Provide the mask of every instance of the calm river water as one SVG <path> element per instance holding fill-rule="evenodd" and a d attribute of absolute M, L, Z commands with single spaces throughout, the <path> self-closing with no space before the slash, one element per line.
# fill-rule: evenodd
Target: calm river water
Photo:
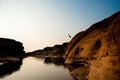
<path fill-rule="evenodd" d="M 70 74 L 68 69 L 63 66 L 59 65 L 60 66 L 53 64 L 46 64 L 44 63 L 44 59 L 36 58 L 32 57 L 29 57 L 25 58 L 22 60 L 18 62 L 14 62 L 3 65 L 0 65 L 0 80 L 74 80 Z"/>

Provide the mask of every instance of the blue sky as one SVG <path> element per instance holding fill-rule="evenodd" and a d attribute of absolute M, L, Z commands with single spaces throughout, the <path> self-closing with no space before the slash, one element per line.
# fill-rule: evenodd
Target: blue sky
<path fill-rule="evenodd" d="M 31 51 L 44 48 L 44 47 L 48 46 L 52 46 L 56 44 L 63 44 L 61 43 L 66 42 L 70 41 L 70 39 L 67 34 L 69 33 L 70 34 L 73 36 L 77 33 L 81 31 L 85 30 L 93 24 L 111 15 L 120 10 L 120 0 L 0 0 L 0 37 L 10 38 L 19 41 L 23 42 L 24 46 L 26 51 Z"/>

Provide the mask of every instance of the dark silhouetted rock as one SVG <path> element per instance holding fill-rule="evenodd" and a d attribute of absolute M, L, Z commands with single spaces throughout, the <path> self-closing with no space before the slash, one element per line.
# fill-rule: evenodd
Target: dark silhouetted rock
<path fill-rule="evenodd" d="M 0 57 L 11 56 L 19 56 L 24 54 L 25 53 L 24 50 L 24 46 L 23 48 L 22 43 L 11 39 L 1 38 L 0 39 Z"/>

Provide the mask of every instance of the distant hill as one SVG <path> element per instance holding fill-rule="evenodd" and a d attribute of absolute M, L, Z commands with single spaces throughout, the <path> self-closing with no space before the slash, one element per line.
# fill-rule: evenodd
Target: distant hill
<path fill-rule="evenodd" d="M 41 58 L 45 57 L 43 58 L 48 57 L 63 57 L 64 53 L 66 49 L 66 47 L 68 43 L 66 42 L 64 43 L 59 45 L 55 45 L 52 47 L 45 47 L 44 49 L 36 50 L 32 52 L 29 52 L 25 55 L 27 56 L 41 57 L 39 58 L 43 57 Z"/>
<path fill-rule="evenodd" d="M 111 16 L 99 22 L 92 25 L 91 27 L 84 31 L 77 34 L 68 44 L 67 49 L 64 55 L 65 60 L 66 59 L 65 63 L 68 64 L 82 64 L 85 66 L 87 66 L 89 70 L 88 71 L 87 69 L 88 73 L 82 73 L 81 74 L 82 70 L 80 67 L 71 71 L 71 74 L 76 78 L 79 80 L 86 80 L 87 77 L 87 80 L 120 80 L 120 11 Z M 87 74 L 86 75 L 83 79 L 79 79 L 82 78 L 79 76 Z"/>

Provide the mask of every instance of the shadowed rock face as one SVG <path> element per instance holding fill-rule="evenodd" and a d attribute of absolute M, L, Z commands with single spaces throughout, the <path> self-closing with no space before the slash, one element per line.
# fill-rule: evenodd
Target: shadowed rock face
<path fill-rule="evenodd" d="M 11 39 L 0 38 L 0 57 L 7 56 L 17 56 L 22 55 L 26 52 L 24 52 L 24 46 L 23 48 L 22 43 L 19 42 Z"/>
<path fill-rule="evenodd" d="M 115 14 L 91 26 L 90 28 L 83 32 L 78 33 L 69 43 L 65 55 L 64 53 L 64 58 L 66 59 L 65 63 L 70 63 L 68 64 L 77 63 L 87 65 L 88 65 L 90 69 L 88 74 L 87 76 L 88 80 L 120 80 L 120 11 Z M 76 75 L 76 71 L 73 70 L 72 72 L 73 76 L 75 72 Z"/>

